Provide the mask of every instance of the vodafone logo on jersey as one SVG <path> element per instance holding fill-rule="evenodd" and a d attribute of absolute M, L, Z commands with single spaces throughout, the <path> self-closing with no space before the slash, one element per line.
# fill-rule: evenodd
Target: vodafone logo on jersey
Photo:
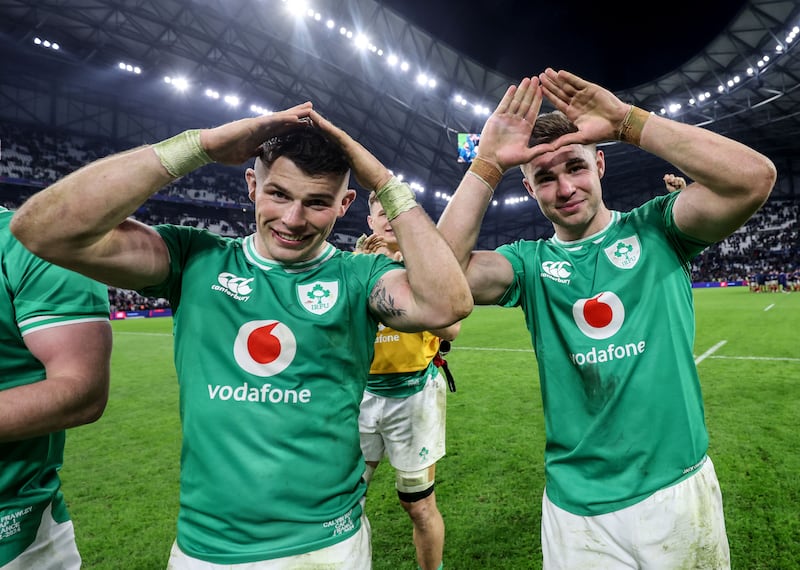
<path fill-rule="evenodd" d="M 260 377 L 269 377 L 280 373 L 290 365 L 295 357 L 297 346 L 296 338 L 289 327 L 279 321 L 273 320 L 249 321 L 241 326 L 234 342 L 234 356 L 238 364 L 243 370 Z"/>
<path fill-rule="evenodd" d="M 573 317 L 578 327 L 587 337 L 597 340 L 609 338 L 618 332 L 624 322 L 625 310 L 621 301 L 615 293 L 606 291 L 588 299 L 579 299 L 573 306 Z"/>

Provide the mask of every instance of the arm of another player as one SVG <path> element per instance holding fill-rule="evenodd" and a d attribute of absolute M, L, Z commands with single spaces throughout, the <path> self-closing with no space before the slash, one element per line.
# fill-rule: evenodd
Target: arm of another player
<path fill-rule="evenodd" d="M 413 199 L 413 191 L 399 184 L 384 165 L 365 148 L 346 133 L 312 110 L 311 120 L 339 144 L 347 156 L 356 179 L 365 189 L 378 191 L 378 197 L 388 214 L 394 210 L 384 201 L 394 201 L 399 198 L 403 206 L 398 214 L 390 219 L 405 265 L 405 270 L 390 270 L 379 279 L 370 295 L 370 305 L 380 321 L 397 330 L 410 332 L 445 327 L 466 317 L 474 306 L 466 279 L 450 248 L 426 213 Z"/>
<path fill-rule="evenodd" d="M 506 258 L 494 251 L 473 251 L 479 233 L 481 222 L 501 178 L 508 169 L 528 162 L 550 148 L 545 145 L 533 148 L 528 146 L 535 121 L 541 107 L 542 95 L 538 78 L 523 78 L 520 84 L 510 86 L 482 129 L 477 157 L 463 178 L 440 218 L 437 227 L 450 245 L 466 274 L 476 304 L 492 304 L 499 300 L 514 278 L 513 269 Z"/>
<path fill-rule="evenodd" d="M 110 322 L 98 321 L 62 325 L 34 331 L 23 337 L 27 348 L 45 366 L 46 378 L 38 382 L 0 391 L 0 441 L 14 441 L 33 437 L 93 422 L 103 414 L 108 398 L 112 336 Z"/>

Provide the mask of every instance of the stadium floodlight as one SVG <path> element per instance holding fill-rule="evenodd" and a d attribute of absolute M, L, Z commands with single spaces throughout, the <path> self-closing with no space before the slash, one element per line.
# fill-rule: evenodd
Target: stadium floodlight
<path fill-rule="evenodd" d="M 60 49 L 60 45 L 47 39 L 43 39 L 37 36 L 38 37 L 34 37 L 33 42 L 36 45 L 47 48 L 52 49 L 56 51 Z"/>
<path fill-rule="evenodd" d="M 287 10 L 295 17 L 303 17 L 307 13 L 308 9 L 307 3 L 303 0 L 285 0 L 287 6 Z"/>
<path fill-rule="evenodd" d="M 187 90 L 189 86 L 189 83 L 187 79 L 183 77 L 178 77 L 174 78 L 169 76 L 165 76 L 164 81 L 168 84 L 172 85 L 176 90 L 183 92 Z"/>
<path fill-rule="evenodd" d="M 255 114 L 262 115 L 272 115 L 274 111 L 271 111 L 261 106 L 256 104 L 252 104 L 250 107 L 251 112 Z"/>
<path fill-rule="evenodd" d="M 359 33 L 354 39 L 354 44 L 357 48 L 362 49 L 367 49 L 370 44 L 370 40 L 366 35 Z"/>
<path fill-rule="evenodd" d="M 229 106 L 234 107 L 238 107 L 240 103 L 240 99 L 238 96 L 231 94 L 224 96 L 224 100 Z"/>

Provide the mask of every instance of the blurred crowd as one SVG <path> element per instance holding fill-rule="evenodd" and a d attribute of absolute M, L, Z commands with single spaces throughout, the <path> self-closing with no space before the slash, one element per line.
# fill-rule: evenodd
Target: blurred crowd
<path fill-rule="evenodd" d="M 692 263 L 692 279 L 696 282 L 746 282 L 754 292 L 799 291 L 800 285 L 800 204 L 786 200 L 771 199 L 750 221 L 732 235 L 702 252 Z M 255 231 L 251 204 L 244 189 L 244 167 L 230 167 L 211 164 L 176 181 L 157 194 L 136 214 L 136 218 L 148 224 L 168 222 L 208 229 L 216 233 L 233 237 L 247 235 Z M 3 123 L 0 127 L 0 203 L 13 210 L 30 195 L 83 165 L 119 150 L 108 142 L 55 133 L 31 130 Z M 169 307 L 165 299 L 148 299 L 134 292 L 109 288 L 112 310 L 143 310 Z M 343 249 L 352 249 L 357 237 L 335 233 L 330 237 L 334 244 Z"/>

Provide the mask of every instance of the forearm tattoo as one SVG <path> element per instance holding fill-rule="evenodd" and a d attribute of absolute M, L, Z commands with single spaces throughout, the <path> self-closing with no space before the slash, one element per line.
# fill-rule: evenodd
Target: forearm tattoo
<path fill-rule="evenodd" d="M 379 314 L 383 315 L 396 317 L 406 315 L 406 310 L 395 306 L 395 301 L 392 295 L 388 293 L 381 277 L 376 283 L 370 295 L 370 303 L 376 310 Z"/>

